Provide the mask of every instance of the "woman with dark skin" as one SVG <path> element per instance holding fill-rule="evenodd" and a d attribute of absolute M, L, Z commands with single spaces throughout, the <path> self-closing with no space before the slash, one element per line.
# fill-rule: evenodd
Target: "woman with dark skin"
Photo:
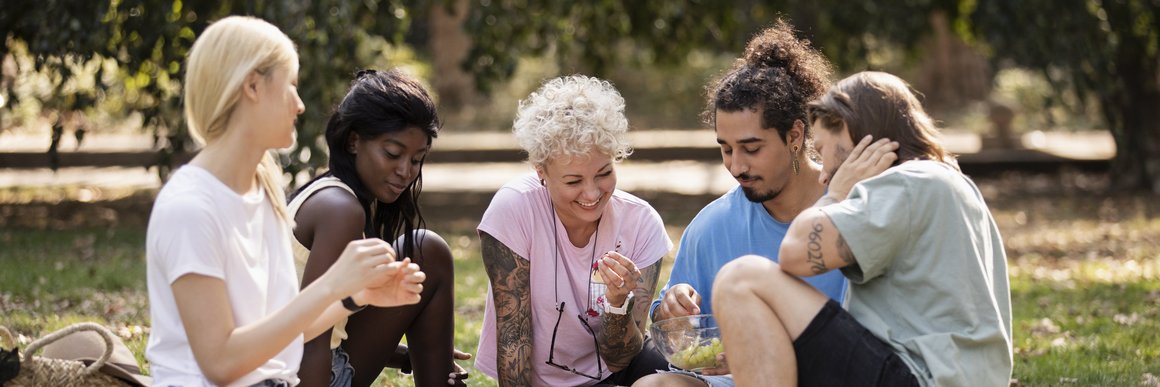
<path fill-rule="evenodd" d="M 306 344 L 299 374 L 303 386 L 370 386 L 384 367 L 412 369 L 417 386 L 462 385 L 467 373 L 453 362 L 453 358 L 468 359 L 470 355 L 453 350 L 453 263 L 450 248 L 438 234 L 425 229 L 418 202 L 422 184 L 421 167 L 440 125 L 433 102 L 420 84 L 397 70 L 382 72 L 365 70 L 358 73 L 348 93 L 329 119 L 325 135 L 330 152 L 329 171 L 298 190 L 291 199 L 289 209 L 295 220 L 294 248 L 303 288 L 315 280 L 333 264 L 346 243 L 369 237 L 391 240 L 401 256 L 410 257 L 428 274 L 419 304 L 390 308 L 366 308 L 335 325 L 333 329 Z M 404 333 L 413 350 L 398 344 Z"/>

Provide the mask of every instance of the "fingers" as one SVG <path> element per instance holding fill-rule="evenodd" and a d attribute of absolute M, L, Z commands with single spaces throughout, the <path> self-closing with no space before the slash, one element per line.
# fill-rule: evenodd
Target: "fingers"
<path fill-rule="evenodd" d="M 379 238 L 367 238 L 353 241 L 348 244 L 348 249 L 353 248 L 359 257 L 372 260 L 377 264 L 380 260 L 391 261 L 396 260 L 396 253 L 392 246 Z"/>
<path fill-rule="evenodd" d="M 634 263 L 630 260 L 622 255 L 614 251 L 610 251 L 603 256 L 599 262 L 602 274 L 606 274 L 604 278 L 605 283 L 619 288 L 623 288 L 627 287 L 631 289 L 636 287 L 640 274 Z M 605 269 L 607 269 L 608 273 L 604 273 Z"/>
<path fill-rule="evenodd" d="M 700 298 L 694 291 L 689 293 L 676 294 L 676 299 L 680 308 L 688 315 L 700 314 L 699 302 Z"/>
<path fill-rule="evenodd" d="M 470 360 L 473 356 L 472 354 L 463 352 L 458 350 L 459 349 L 454 349 L 453 352 L 453 358 L 457 360 Z"/>
<path fill-rule="evenodd" d="M 853 160 L 857 160 L 866 148 L 872 143 L 873 137 L 872 135 L 866 135 L 859 141 L 851 151 L 847 158 L 847 161 Z"/>
<path fill-rule="evenodd" d="M 886 138 L 882 138 L 866 146 L 857 157 L 852 153 L 850 157 L 852 160 L 856 160 L 860 163 L 875 165 L 883 158 L 889 155 L 895 158 L 898 156 L 894 153 L 899 147 L 899 143 L 890 140 Z M 868 135 L 864 141 L 870 137 Z"/>
<path fill-rule="evenodd" d="M 670 288 L 666 293 L 660 307 L 664 313 L 663 317 L 668 318 L 680 317 L 695 314 L 701 314 L 699 306 L 701 299 L 699 295 L 692 287 L 686 284 L 677 284 Z"/>

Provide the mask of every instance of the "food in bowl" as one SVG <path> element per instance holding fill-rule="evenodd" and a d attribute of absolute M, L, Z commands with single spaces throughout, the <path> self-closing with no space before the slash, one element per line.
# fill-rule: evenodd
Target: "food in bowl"
<path fill-rule="evenodd" d="M 698 370 L 717 367 L 717 355 L 723 352 L 723 346 L 718 338 L 712 338 L 709 342 L 694 346 L 690 346 L 673 354 L 671 357 L 670 363 L 677 367 L 687 370 Z"/>
<path fill-rule="evenodd" d="M 720 367 L 717 361 L 718 354 L 724 351 L 719 331 L 711 315 L 692 315 L 673 318 L 655 322 L 650 328 L 650 333 L 657 348 L 672 365 L 687 371 L 699 372 L 704 369 Z"/>

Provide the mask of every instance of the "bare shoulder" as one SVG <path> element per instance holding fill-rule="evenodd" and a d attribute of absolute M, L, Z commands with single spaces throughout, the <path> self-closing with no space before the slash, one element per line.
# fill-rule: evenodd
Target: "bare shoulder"
<path fill-rule="evenodd" d="M 304 245 L 309 246 L 314 237 L 316 230 L 325 230 L 342 234 L 361 234 L 365 220 L 365 213 L 357 198 L 340 187 L 328 187 L 318 191 L 306 199 L 295 216 L 295 237 Z"/>

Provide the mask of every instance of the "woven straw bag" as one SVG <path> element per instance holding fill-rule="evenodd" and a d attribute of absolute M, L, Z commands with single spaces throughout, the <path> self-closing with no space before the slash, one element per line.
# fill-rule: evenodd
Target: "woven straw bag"
<path fill-rule="evenodd" d="M 21 355 L 20 371 L 15 378 L 4 384 L 5 387 L 62 386 L 125 387 L 130 385 L 120 379 L 98 371 L 106 362 L 113 352 L 112 335 L 104 326 L 89 322 L 72 325 L 47 335 L 31 343 Z M 33 355 L 46 345 L 73 333 L 86 330 L 95 331 L 103 337 L 106 347 L 104 354 L 95 362 L 88 366 L 79 361 L 47 358 Z M 4 327 L 0 326 L 0 337 L 7 339 L 12 344 L 16 343 L 11 333 Z"/>

